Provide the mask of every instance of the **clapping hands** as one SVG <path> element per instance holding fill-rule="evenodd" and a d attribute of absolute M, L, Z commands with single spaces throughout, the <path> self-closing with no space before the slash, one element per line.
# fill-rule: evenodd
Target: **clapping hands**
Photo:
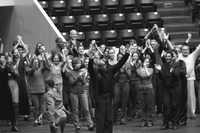
<path fill-rule="evenodd" d="M 161 70 L 161 66 L 158 64 L 154 64 L 155 68 L 160 71 Z"/>

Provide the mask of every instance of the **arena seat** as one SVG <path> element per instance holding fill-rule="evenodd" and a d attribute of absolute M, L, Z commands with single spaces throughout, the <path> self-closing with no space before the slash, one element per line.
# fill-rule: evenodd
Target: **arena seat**
<path fill-rule="evenodd" d="M 144 18 L 143 17 L 142 13 L 130 13 L 126 14 L 126 19 L 128 23 L 128 28 L 131 29 L 138 29 L 146 27 L 145 26 Z"/>
<path fill-rule="evenodd" d="M 62 32 L 62 34 L 65 39 L 65 40 L 69 40 L 69 36 L 68 32 Z"/>
<path fill-rule="evenodd" d="M 54 16 L 52 17 L 50 17 L 52 22 L 57 26 L 59 26 L 58 17 Z"/>
<path fill-rule="evenodd" d="M 123 29 L 127 28 L 125 16 L 126 15 L 122 13 L 118 13 L 116 14 L 111 14 L 110 16 L 110 20 L 112 25 L 112 29 L 119 30 L 119 29 Z"/>
<path fill-rule="evenodd" d="M 119 13 L 120 12 L 119 7 L 119 5 L 118 0 L 102 0 L 103 9 L 104 13 L 108 14 Z"/>
<path fill-rule="evenodd" d="M 145 28 L 141 28 L 143 29 L 135 29 L 134 32 L 135 37 L 137 42 L 139 46 L 143 46 L 144 44 L 143 45 L 144 41 L 144 38 L 147 34 L 149 31 L 149 29 Z"/>
<path fill-rule="evenodd" d="M 49 2 L 50 1 L 38 1 L 47 14 L 50 15 Z"/>
<path fill-rule="evenodd" d="M 73 29 L 76 29 L 77 30 L 76 24 L 76 20 L 74 16 L 63 16 L 61 17 L 60 18 L 60 24 L 62 28 L 62 31 L 67 31 L 67 32 Z"/>
<path fill-rule="evenodd" d="M 155 12 L 156 10 L 156 5 L 154 4 L 154 0 L 137 0 L 138 11 L 144 13 L 151 12 Z"/>
<path fill-rule="evenodd" d="M 96 44 L 100 44 L 102 40 L 101 37 L 101 32 L 99 31 L 88 31 L 90 32 L 86 32 L 86 36 L 88 44 L 93 40 L 94 40 L 98 43 Z"/>
<path fill-rule="evenodd" d="M 126 29 L 122 30 L 118 30 L 118 36 L 120 44 L 124 45 L 128 44 L 130 40 L 134 38 L 134 31 L 131 29 Z"/>
<path fill-rule="evenodd" d="M 97 14 L 99 15 L 94 15 L 93 18 L 94 20 L 95 30 L 101 30 L 99 31 L 106 30 L 110 30 L 111 28 L 111 26 L 108 14 Z"/>
<path fill-rule="evenodd" d="M 134 0 L 119 0 L 119 3 L 121 8 L 121 12 L 126 13 L 130 13 L 137 12 L 136 1 Z"/>
<path fill-rule="evenodd" d="M 67 14 L 67 10 L 66 3 L 64 0 L 56 0 L 58 1 L 52 0 L 54 1 L 50 1 L 51 15 L 54 16 L 63 16 Z"/>
<path fill-rule="evenodd" d="M 163 27 L 163 23 L 161 18 L 159 12 L 148 12 L 150 13 L 146 13 L 144 14 L 145 24 L 147 28 L 149 28 L 153 27 L 154 24 L 157 24 L 159 28 L 160 27 Z"/>
<path fill-rule="evenodd" d="M 102 31 L 102 35 L 103 43 L 104 43 L 108 46 L 114 46 L 118 45 L 118 40 L 117 31 L 115 30 L 105 30 L 107 31 Z"/>
<path fill-rule="evenodd" d="M 67 0 L 67 4 L 69 12 L 69 15 L 77 16 L 78 15 L 85 15 L 86 14 L 83 0 Z"/>
<path fill-rule="evenodd" d="M 91 15 L 79 15 L 81 16 L 77 16 L 76 19 L 79 32 L 80 31 L 90 31 L 94 30 L 93 22 L 92 17 Z"/>
<path fill-rule="evenodd" d="M 86 42 L 86 37 L 84 32 L 77 32 L 77 40 L 83 43 L 84 47 Z"/>
<path fill-rule="evenodd" d="M 85 0 L 85 5 L 87 13 L 88 14 L 92 15 L 99 14 L 103 13 L 102 8 L 101 0 Z"/>

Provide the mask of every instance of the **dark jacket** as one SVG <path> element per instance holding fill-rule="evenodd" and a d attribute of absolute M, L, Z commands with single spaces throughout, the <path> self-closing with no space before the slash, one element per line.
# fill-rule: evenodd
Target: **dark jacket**
<path fill-rule="evenodd" d="M 110 68 L 106 70 L 105 74 L 108 79 L 111 85 L 110 85 L 111 87 L 109 91 L 111 92 L 109 92 L 110 94 L 110 98 L 113 99 L 114 97 L 114 76 L 120 69 L 125 63 L 127 60 L 129 56 L 129 55 L 127 52 L 118 62 L 117 64 Z M 94 64 L 92 63 L 94 63 L 93 59 L 91 59 L 89 60 L 88 69 L 91 79 L 91 81 L 93 85 L 92 90 L 90 90 L 91 98 L 91 99 L 96 101 L 98 97 L 98 88 L 99 90 L 98 85 L 99 87 L 98 82 L 98 77 L 100 73 L 99 73 L 98 69 L 94 69 Z"/>

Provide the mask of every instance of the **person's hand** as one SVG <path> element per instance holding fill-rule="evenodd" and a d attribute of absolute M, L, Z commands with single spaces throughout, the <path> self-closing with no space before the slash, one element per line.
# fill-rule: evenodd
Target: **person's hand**
<path fill-rule="evenodd" d="M 63 51 L 62 52 L 64 56 L 68 55 L 68 52 L 66 48 L 65 48 L 61 50 Z"/>
<path fill-rule="evenodd" d="M 161 66 L 158 64 L 154 64 L 154 65 L 157 70 L 161 70 Z"/>
<path fill-rule="evenodd" d="M 52 122 L 50 126 L 57 129 L 58 128 L 56 124 L 57 123 Z"/>
<path fill-rule="evenodd" d="M 188 32 L 188 37 L 190 40 L 192 36 L 191 32 Z"/>
<path fill-rule="evenodd" d="M 170 70 L 170 72 L 171 74 L 174 70 L 173 66 Z"/>
<path fill-rule="evenodd" d="M 168 34 L 164 33 L 163 34 L 163 39 L 167 40 L 169 37 L 169 32 Z"/>
<path fill-rule="evenodd" d="M 18 41 L 23 39 L 22 38 L 20 35 L 19 35 L 17 35 L 16 38 Z"/>
<path fill-rule="evenodd" d="M 156 24 L 154 24 L 154 28 L 157 29 L 158 29 L 158 25 Z"/>
<path fill-rule="evenodd" d="M 150 43 L 150 39 L 148 39 L 145 44 L 147 48 L 149 47 Z"/>
<path fill-rule="evenodd" d="M 97 42 L 94 40 L 92 40 L 91 43 L 93 45 Z"/>

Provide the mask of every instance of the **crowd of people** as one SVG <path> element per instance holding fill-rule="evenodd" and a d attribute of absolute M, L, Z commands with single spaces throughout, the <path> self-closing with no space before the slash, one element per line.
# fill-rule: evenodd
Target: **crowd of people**
<path fill-rule="evenodd" d="M 174 130 L 181 126 L 187 125 L 187 119 L 196 119 L 195 113 L 199 113 L 200 106 L 199 69 L 198 59 L 200 52 L 200 46 L 197 46 L 195 50 L 191 51 L 188 43 L 192 36 L 189 32 L 187 42 L 181 46 L 174 45 L 170 40 L 170 35 L 166 34 L 164 30 L 159 30 L 158 26 L 154 25 L 150 31 L 144 38 L 143 44 L 138 44 L 134 39 L 130 40 L 128 44 L 120 45 L 119 48 L 113 47 L 109 47 L 104 44 L 96 44 L 96 40 L 92 40 L 87 50 L 81 42 L 77 41 L 77 30 L 71 30 L 69 36 L 70 39 L 65 42 L 60 38 L 55 39 L 56 46 L 51 52 L 47 52 L 44 44 L 40 42 L 36 44 L 35 52 L 33 54 L 29 52 L 30 46 L 24 43 L 21 36 L 17 36 L 13 44 L 13 49 L 9 52 L 5 52 L 2 40 L 0 40 L 0 87 L 0 120 L 6 120 L 11 126 L 11 131 L 20 132 L 17 126 L 17 121 L 19 116 L 24 116 L 24 120 L 28 119 L 30 115 L 30 106 L 33 106 L 33 115 L 34 121 L 33 126 L 37 126 L 42 125 L 43 119 L 49 122 L 51 133 L 64 132 L 65 125 L 67 118 L 72 114 L 72 118 L 76 133 L 81 131 L 81 126 L 80 117 L 84 117 L 87 122 L 88 130 L 93 131 L 96 126 L 96 133 L 112 133 L 113 129 L 113 125 L 118 123 L 124 125 L 136 118 L 141 119 L 140 127 L 153 127 L 157 117 L 163 117 L 163 124 L 160 130 L 165 130 L 169 128 L 169 122 L 171 122 Z M 195 72 L 197 76 L 196 81 Z"/>

